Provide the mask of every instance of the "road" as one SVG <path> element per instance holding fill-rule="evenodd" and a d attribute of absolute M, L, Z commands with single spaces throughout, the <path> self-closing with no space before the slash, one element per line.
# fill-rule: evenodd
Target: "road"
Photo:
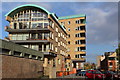
<path fill-rule="evenodd" d="M 86 78 L 83 76 L 77 76 L 74 74 L 69 75 L 60 77 L 58 78 Z"/>

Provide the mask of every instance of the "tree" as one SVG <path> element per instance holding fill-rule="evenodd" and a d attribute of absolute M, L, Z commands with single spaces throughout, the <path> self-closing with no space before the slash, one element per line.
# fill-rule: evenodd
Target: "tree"
<path fill-rule="evenodd" d="M 116 50 L 118 63 L 118 69 L 120 69 L 120 44 L 119 42 L 118 48 Z"/>

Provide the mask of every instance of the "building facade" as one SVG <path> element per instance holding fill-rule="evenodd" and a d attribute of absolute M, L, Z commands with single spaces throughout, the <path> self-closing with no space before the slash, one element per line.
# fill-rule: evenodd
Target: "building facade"
<path fill-rule="evenodd" d="M 63 70 L 63 69 L 65 65 L 65 57 L 67 57 L 68 56 L 66 52 L 67 50 L 67 44 L 66 37 L 67 39 L 67 34 L 64 27 L 63 27 L 59 24 L 57 16 L 55 14 L 51 13 L 42 7 L 36 5 L 30 4 L 25 4 L 27 5 L 22 5 L 17 7 L 12 10 L 7 14 L 6 15 L 6 20 L 9 21 L 9 26 L 6 26 L 5 29 L 10 34 L 5 38 L 15 43 L 23 46 L 29 48 L 39 51 L 44 53 L 44 65 L 43 63 L 44 70 L 44 74 L 45 76 L 49 76 L 49 78 L 55 78 L 56 76 L 56 72 L 59 71 Z"/>
<path fill-rule="evenodd" d="M 117 67 L 117 62 L 118 62 L 116 58 L 117 57 L 116 52 L 105 52 L 104 55 L 100 56 L 99 57 L 98 65 L 100 62 L 100 66 L 99 66 L 101 70 L 108 70 L 113 71 L 117 71 L 118 65 Z"/>
<path fill-rule="evenodd" d="M 82 68 L 81 69 L 84 67 L 83 66 L 83 61 L 84 63 L 86 59 L 83 57 L 86 56 L 86 50 L 85 52 L 86 48 L 86 23 L 85 25 L 86 19 L 86 15 L 74 15 L 72 16 L 59 17 L 59 21 L 61 24 L 62 25 L 66 28 L 66 31 L 68 35 L 67 38 L 67 45 L 68 43 L 67 48 L 67 54 L 69 54 L 71 56 L 72 64 L 73 62 L 72 67 L 78 69 Z"/>

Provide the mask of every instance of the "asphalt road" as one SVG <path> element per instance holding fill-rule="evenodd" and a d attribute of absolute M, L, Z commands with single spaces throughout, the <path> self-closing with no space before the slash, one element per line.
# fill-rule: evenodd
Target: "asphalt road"
<path fill-rule="evenodd" d="M 60 77 L 58 78 L 86 78 L 83 76 L 77 76 L 74 74 L 69 75 Z"/>

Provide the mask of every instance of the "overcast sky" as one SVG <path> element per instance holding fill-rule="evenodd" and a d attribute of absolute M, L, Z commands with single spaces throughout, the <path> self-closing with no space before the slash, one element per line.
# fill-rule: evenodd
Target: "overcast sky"
<path fill-rule="evenodd" d="M 118 3 L 112 2 L 71 2 L 73 3 L 65 2 L 61 2 L 63 3 L 57 2 L 46 3 L 48 2 L 43 3 L 39 2 L 25 3 L 18 2 L 20 3 L 12 3 L 8 2 L 6 3 L 2 3 L 2 22 L 3 20 L 2 31 L 3 33 L 2 38 L 4 38 L 8 33 L 4 31 L 4 26 L 9 24 L 7 23 L 9 22 L 5 21 L 5 17 L 4 15 L 10 11 L 12 9 L 23 4 L 35 4 L 41 6 L 45 8 L 49 11 L 56 14 L 58 17 L 65 16 L 81 14 L 86 14 L 87 21 L 86 25 L 86 29 L 87 33 L 86 32 L 87 38 L 87 57 L 87 61 L 92 62 L 96 62 L 96 56 L 104 54 L 104 52 L 109 51 L 113 51 L 117 48 L 118 38 Z M 116 45 L 116 47 L 115 46 L 113 45 Z"/>

